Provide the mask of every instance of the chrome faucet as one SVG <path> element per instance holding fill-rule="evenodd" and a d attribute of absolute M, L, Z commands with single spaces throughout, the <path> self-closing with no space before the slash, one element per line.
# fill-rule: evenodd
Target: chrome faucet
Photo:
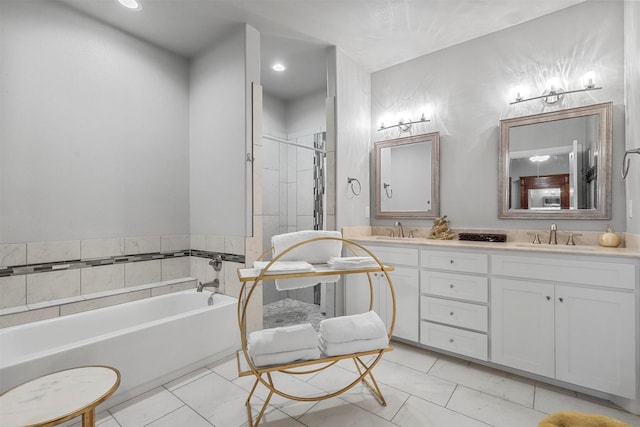
<path fill-rule="evenodd" d="M 549 244 L 557 245 L 557 226 L 554 222 L 551 226 L 549 240 Z"/>
<path fill-rule="evenodd" d="M 215 277 L 215 279 L 209 282 L 204 283 L 200 282 L 198 283 L 196 291 L 201 292 L 205 287 L 209 287 L 214 288 L 214 294 L 219 289 L 220 285 L 219 279 Z M 216 273 L 221 271 L 222 267 L 222 255 L 216 255 L 213 259 L 209 261 L 209 265 L 213 268 Z"/>
<path fill-rule="evenodd" d="M 200 282 L 199 283 L 196 289 L 197 292 L 202 292 L 204 288 L 214 288 L 214 292 L 215 294 L 218 290 L 220 285 L 219 280 L 220 279 L 216 278 L 212 281 L 204 283 Z"/>
<path fill-rule="evenodd" d="M 402 224 L 400 221 L 396 221 L 394 225 L 394 226 L 398 227 L 398 237 L 405 237 L 404 234 L 404 232 Z"/>

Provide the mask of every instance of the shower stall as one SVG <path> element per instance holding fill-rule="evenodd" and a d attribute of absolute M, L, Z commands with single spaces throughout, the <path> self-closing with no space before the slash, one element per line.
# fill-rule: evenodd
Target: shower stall
<path fill-rule="evenodd" d="M 272 235 L 303 230 L 323 230 L 325 225 L 326 147 L 326 132 L 319 132 L 290 138 L 264 134 L 263 139 L 263 248 L 270 248 Z M 323 285 L 278 292 L 273 281 L 265 281 L 263 288 L 264 314 L 264 328 L 286 325 L 309 321 L 316 326 L 324 316 Z"/>

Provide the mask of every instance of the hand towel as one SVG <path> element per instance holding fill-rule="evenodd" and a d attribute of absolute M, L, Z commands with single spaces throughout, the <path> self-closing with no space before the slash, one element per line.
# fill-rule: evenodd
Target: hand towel
<path fill-rule="evenodd" d="M 339 240 L 321 240 L 300 246 L 281 257 L 277 261 L 299 260 L 303 260 L 313 264 L 325 263 L 333 256 L 340 256 L 342 249 L 342 242 Z M 337 231 L 313 230 L 297 231 L 273 236 L 271 240 L 275 257 L 293 245 L 309 239 L 324 237 L 342 238 L 341 232 Z"/>
<path fill-rule="evenodd" d="M 315 330 L 310 323 L 306 323 L 285 327 L 281 327 L 256 331 L 249 334 L 247 341 L 247 349 L 251 355 L 260 355 L 292 351 L 304 349 L 314 348 L 318 346 L 318 338 Z"/>
<path fill-rule="evenodd" d="M 387 332 L 386 327 L 383 322 L 375 311 L 368 312 L 354 315 L 336 317 L 322 320 L 319 327 L 320 335 L 326 342 L 335 343 L 343 343 L 357 340 L 376 339 L 382 337 L 387 337 Z"/>
<path fill-rule="evenodd" d="M 269 275 L 305 272 L 311 272 L 315 271 L 312 265 L 305 261 L 276 261 L 269 267 L 265 274 Z M 254 261 L 253 267 L 261 270 L 265 268 L 271 261 Z"/>
<path fill-rule="evenodd" d="M 389 343 L 387 335 L 386 336 L 373 339 L 357 340 L 340 343 L 336 343 L 326 342 L 321 336 L 320 341 L 320 348 L 326 356 L 334 356 L 382 349 L 387 347 Z"/>
<path fill-rule="evenodd" d="M 379 265 L 373 258 L 369 256 L 359 257 L 354 256 L 354 257 L 331 257 L 327 263 L 331 268 L 344 270 L 351 269 L 371 268 L 375 267 L 379 267 Z"/>
<path fill-rule="evenodd" d="M 281 365 L 298 361 L 319 359 L 321 355 L 319 348 L 315 347 L 316 348 L 311 348 L 291 351 L 268 354 L 256 355 L 251 356 L 253 362 L 255 366 L 260 367 L 275 365 Z"/>

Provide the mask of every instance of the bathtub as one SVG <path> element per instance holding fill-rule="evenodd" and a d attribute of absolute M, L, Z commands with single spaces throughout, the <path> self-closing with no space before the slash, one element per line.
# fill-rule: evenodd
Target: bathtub
<path fill-rule="evenodd" d="M 236 298 L 205 291 L 198 293 L 194 289 L 145 299 L 8 328 L 0 329 L 0 393 L 30 379 L 52 372 L 81 365 L 107 365 L 115 367 L 121 371 L 121 384 L 117 391 L 105 404 L 110 407 L 167 382 L 198 368 L 230 355 L 240 346 L 236 315 Z"/>

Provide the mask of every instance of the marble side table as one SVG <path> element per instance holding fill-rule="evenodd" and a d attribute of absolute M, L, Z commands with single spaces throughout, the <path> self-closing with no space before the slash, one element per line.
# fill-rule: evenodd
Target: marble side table
<path fill-rule="evenodd" d="M 0 395 L 0 423 L 3 427 L 24 426 L 53 426 L 81 415 L 83 427 L 95 426 L 95 408 L 111 396 L 116 390 L 120 383 L 120 373 L 117 369 L 106 366 L 85 366 L 60 371 L 37 378 L 15 387 Z"/>

